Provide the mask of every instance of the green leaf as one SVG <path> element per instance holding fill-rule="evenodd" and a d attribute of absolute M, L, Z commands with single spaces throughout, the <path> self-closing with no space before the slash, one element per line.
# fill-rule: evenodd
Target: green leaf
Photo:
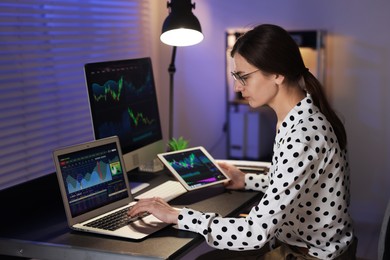
<path fill-rule="evenodd" d="M 187 148 L 189 143 L 189 141 L 185 139 L 181 136 L 178 139 L 174 138 L 170 139 L 168 143 L 169 149 L 172 151 L 182 150 Z"/>

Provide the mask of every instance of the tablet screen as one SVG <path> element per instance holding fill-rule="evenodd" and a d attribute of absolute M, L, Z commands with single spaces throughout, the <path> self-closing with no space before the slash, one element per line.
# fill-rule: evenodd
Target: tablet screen
<path fill-rule="evenodd" d="M 157 155 L 160 159 L 180 182 L 185 186 L 187 190 L 195 189 L 227 181 L 229 179 L 219 167 L 214 160 L 203 147 L 197 147 L 173 152 L 164 153 Z"/>

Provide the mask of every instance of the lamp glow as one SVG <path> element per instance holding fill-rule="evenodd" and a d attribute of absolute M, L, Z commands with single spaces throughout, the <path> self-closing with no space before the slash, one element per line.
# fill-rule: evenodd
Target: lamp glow
<path fill-rule="evenodd" d="M 197 44 L 202 41 L 204 37 L 202 33 L 196 30 L 190 29 L 181 28 L 179 29 L 175 29 L 167 31 L 160 36 L 160 40 L 164 43 L 168 45 L 177 46 L 181 47 L 184 46 L 189 46 Z"/>

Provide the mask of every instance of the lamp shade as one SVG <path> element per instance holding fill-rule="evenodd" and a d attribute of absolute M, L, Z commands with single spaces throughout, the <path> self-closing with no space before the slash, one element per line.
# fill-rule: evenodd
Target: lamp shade
<path fill-rule="evenodd" d="M 195 8 L 195 4 L 191 4 L 191 0 L 171 0 L 171 2 L 167 4 L 167 7 L 170 8 L 170 12 L 168 16 L 163 23 L 162 32 L 160 39 L 164 44 L 175 46 L 188 46 L 196 44 L 202 41 L 204 37 L 201 30 L 201 26 L 198 20 L 191 10 Z"/>

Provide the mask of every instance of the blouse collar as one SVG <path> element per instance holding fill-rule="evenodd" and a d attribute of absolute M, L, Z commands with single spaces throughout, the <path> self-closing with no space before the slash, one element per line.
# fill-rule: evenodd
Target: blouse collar
<path fill-rule="evenodd" d="M 319 112 L 319 110 L 314 104 L 310 94 L 307 94 L 306 97 L 299 102 L 297 104 L 287 115 L 284 119 L 279 128 L 277 131 L 277 136 L 276 140 L 281 141 L 286 134 L 298 124 L 303 122 L 303 119 L 307 118 Z"/>

